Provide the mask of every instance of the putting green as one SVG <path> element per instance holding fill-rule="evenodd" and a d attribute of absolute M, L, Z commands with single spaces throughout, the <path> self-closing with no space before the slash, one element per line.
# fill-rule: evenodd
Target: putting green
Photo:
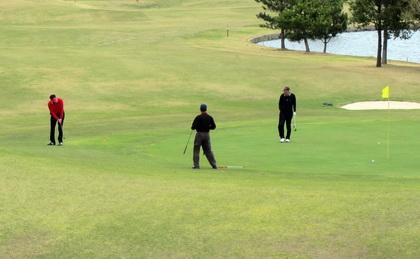
<path fill-rule="evenodd" d="M 420 102 L 420 66 L 394 62 L 382 69 L 376 69 L 372 59 L 275 51 L 249 43 L 250 38 L 272 32 L 260 28 L 255 16 L 260 7 L 252 0 L 179 0 L 107 1 L 29 1 L 17 0 L 0 2 L 0 86 L 0 258 L 42 257 L 52 258 L 63 257 L 88 258 L 100 257 L 203 258 L 217 257 L 376 258 L 416 258 L 420 253 L 420 184 L 418 150 L 420 139 L 418 135 L 420 111 L 390 111 L 390 159 L 386 158 L 388 111 L 345 111 L 338 107 L 354 100 L 380 100 L 381 90 L 386 84 L 392 87 L 393 100 Z M 215 154 L 220 165 L 240 165 L 244 169 L 227 169 L 215 172 L 203 161 L 201 172 L 192 172 L 191 149 L 182 156 L 191 123 L 201 102 L 206 102 L 219 127 L 212 136 Z M 280 144 L 277 135 L 277 99 L 284 84 L 290 85 L 298 99 L 298 129 L 291 144 Z M 48 147 L 49 117 L 46 104 L 50 92 L 63 97 L 66 106 L 65 147 Z M 334 107 L 322 107 L 323 102 L 332 102 Z M 230 27 L 230 38 L 226 37 L 226 27 Z"/>

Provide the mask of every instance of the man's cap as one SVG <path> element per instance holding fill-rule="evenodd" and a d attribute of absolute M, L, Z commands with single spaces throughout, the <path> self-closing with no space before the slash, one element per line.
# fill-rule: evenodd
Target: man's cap
<path fill-rule="evenodd" d="M 207 104 L 201 104 L 200 107 L 200 111 L 203 112 L 207 111 Z"/>

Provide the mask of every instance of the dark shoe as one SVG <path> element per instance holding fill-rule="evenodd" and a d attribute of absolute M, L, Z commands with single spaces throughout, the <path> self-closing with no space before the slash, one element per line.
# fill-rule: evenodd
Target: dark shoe
<path fill-rule="evenodd" d="M 55 146 L 55 143 L 51 142 L 47 145 L 50 146 Z"/>
<path fill-rule="evenodd" d="M 201 168 L 199 167 L 195 167 L 195 166 L 191 168 L 194 170 L 199 170 Z"/>
<path fill-rule="evenodd" d="M 213 169 L 216 170 L 219 168 L 216 166 L 212 166 Z"/>

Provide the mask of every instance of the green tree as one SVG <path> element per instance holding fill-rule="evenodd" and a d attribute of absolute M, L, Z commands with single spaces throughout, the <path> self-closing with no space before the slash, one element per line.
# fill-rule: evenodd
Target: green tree
<path fill-rule="evenodd" d="M 324 1 L 319 1 L 317 18 L 312 25 L 315 36 L 315 38 L 322 40 L 324 47 L 323 53 L 326 53 L 327 49 L 327 45 L 331 39 L 335 37 L 339 34 L 347 30 L 348 16 L 343 12 L 344 4 L 343 0 L 322 0 Z"/>
<path fill-rule="evenodd" d="M 353 22 L 357 24 L 360 27 L 364 27 L 373 24 L 377 32 L 378 37 L 377 46 L 377 59 L 376 66 L 381 68 L 382 64 L 382 37 L 384 26 L 384 20 L 385 16 L 384 11 L 384 4 L 385 0 L 355 0 L 351 3 L 351 7 L 353 18 Z"/>
<path fill-rule="evenodd" d="M 411 0 L 410 3 L 410 16 L 414 21 L 414 23 L 413 28 L 416 30 L 420 30 L 420 0 Z"/>
<path fill-rule="evenodd" d="M 260 19 L 264 20 L 266 22 L 262 26 L 267 28 L 274 29 L 280 29 L 281 49 L 286 49 L 285 42 L 285 29 L 280 22 L 282 16 L 285 10 L 293 4 L 294 0 L 255 0 L 256 2 L 261 3 L 264 11 L 259 13 L 257 16 Z"/>
<path fill-rule="evenodd" d="M 382 60 L 382 64 L 388 64 L 387 52 L 388 54 L 388 43 L 389 39 L 394 38 L 409 39 L 412 35 L 412 31 L 411 29 L 414 23 L 414 21 L 410 15 L 410 4 L 411 0 L 384 0 L 384 12 L 385 16 L 384 23 L 383 47 Z"/>
<path fill-rule="evenodd" d="M 318 14 L 318 9 L 317 5 L 319 1 L 307 0 L 297 0 L 291 7 L 285 10 L 280 18 L 280 22 L 286 30 L 286 37 L 290 40 L 299 42 L 304 41 L 306 52 L 310 52 L 309 41 L 311 39 L 315 39 L 315 35 L 313 30 L 313 26 Z"/>
<path fill-rule="evenodd" d="M 376 66 L 379 67 L 387 63 L 388 40 L 392 37 L 397 38 L 407 39 L 411 37 L 411 33 L 410 28 L 413 23 L 413 20 L 409 18 L 409 13 L 411 9 L 410 4 L 410 0 L 352 0 L 351 5 L 352 13 L 354 22 L 360 27 L 371 25 L 374 25 L 378 35 L 377 58 Z"/>
<path fill-rule="evenodd" d="M 327 45 L 332 38 L 343 32 L 347 29 L 347 15 L 343 12 L 344 4 L 343 0 L 296 0 L 292 6 L 284 11 L 279 21 L 286 30 L 286 37 L 293 41 L 304 41 L 306 52 L 310 52 L 309 40 L 319 39 L 323 41 L 324 45 L 324 52 L 326 52 Z"/>
<path fill-rule="evenodd" d="M 410 3 L 410 14 L 411 18 L 415 20 L 416 26 L 416 28 L 419 28 L 420 24 L 420 0 L 411 0 Z"/>

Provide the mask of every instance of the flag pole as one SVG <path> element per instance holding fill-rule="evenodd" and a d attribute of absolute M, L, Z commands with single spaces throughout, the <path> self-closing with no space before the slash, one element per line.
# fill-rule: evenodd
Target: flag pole
<path fill-rule="evenodd" d="M 388 96 L 388 103 L 387 120 L 387 159 L 390 160 L 390 99 Z"/>
<path fill-rule="evenodd" d="M 382 98 L 387 100 L 387 131 L 386 135 L 387 147 L 386 155 L 388 160 L 390 160 L 390 121 L 390 86 L 386 86 L 382 91 Z"/>

